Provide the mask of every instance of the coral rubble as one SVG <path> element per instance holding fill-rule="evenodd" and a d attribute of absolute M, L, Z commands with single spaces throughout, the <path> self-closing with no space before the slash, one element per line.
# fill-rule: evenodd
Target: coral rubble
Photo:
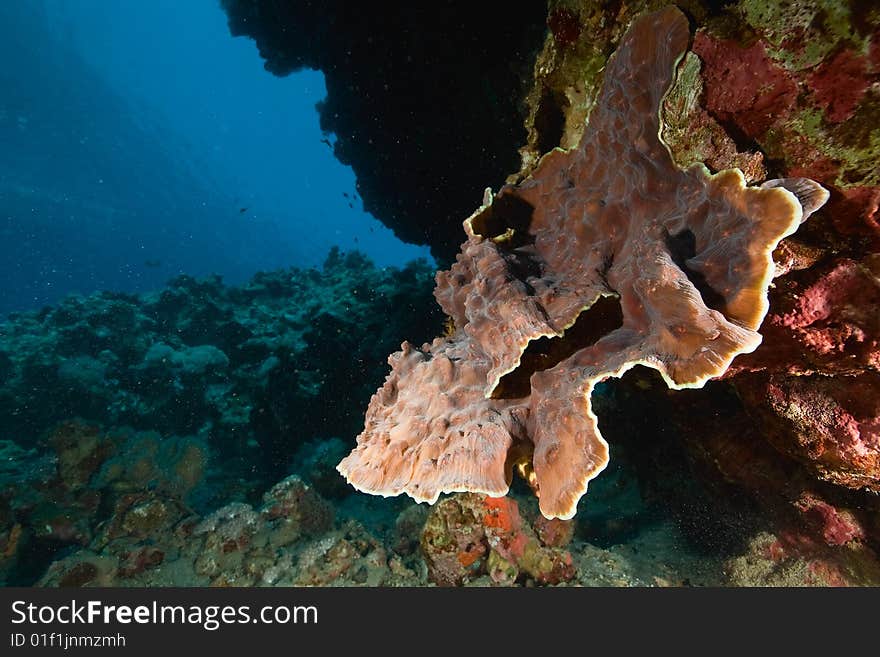
<path fill-rule="evenodd" d="M 468 239 L 451 270 L 437 274 L 436 300 L 455 325 L 451 334 L 419 349 L 407 344 L 389 359 L 393 371 L 371 402 L 357 448 L 338 467 L 356 489 L 384 495 L 407 493 L 419 501 L 435 502 L 441 492 L 472 491 L 498 496 L 507 493 L 512 467 L 522 470 L 538 496 L 543 515 L 571 519 L 588 484 L 608 463 L 607 444 L 600 435 L 590 400 L 595 384 L 640 364 L 657 370 L 671 388 L 694 388 L 724 373 L 735 355 L 755 350 L 761 340 L 757 330 L 768 308 L 767 289 L 774 272 L 773 249 L 827 199 L 827 191 L 809 179 L 790 178 L 748 188 L 738 169 L 711 175 L 702 164 L 679 169 L 661 138 L 660 109 L 689 40 L 688 20 L 676 8 L 669 8 L 636 18 L 607 65 L 602 88 L 577 148 L 547 153 L 529 177 L 492 195 L 464 224 Z"/>

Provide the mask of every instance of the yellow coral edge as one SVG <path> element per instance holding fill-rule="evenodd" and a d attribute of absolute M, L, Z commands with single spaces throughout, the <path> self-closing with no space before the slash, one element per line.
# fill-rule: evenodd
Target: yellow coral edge
<path fill-rule="evenodd" d="M 760 306 L 750 321 L 755 327 L 745 326 L 754 332 L 755 340 L 732 353 L 722 361 L 722 365 L 715 374 L 708 374 L 695 380 L 678 383 L 669 376 L 664 367 L 648 359 L 641 359 L 625 363 L 615 371 L 604 373 L 587 381 L 588 388 L 583 398 L 587 417 L 594 427 L 595 435 L 607 452 L 609 447 L 598 427 L 598 417 L 593 413 L 590 398 L 597 383 L 610 378 L 620 379 L 625 373 L 639 365 L 652 369 L 658 372 L 670 390 L 677 390 L 702 388 L 707 381 L 726 372 L 733 360 L 739 355 L 752 352 L 761 344 L 762 336 L 757 331 L 769 309 L 768 289 L 773 277 L 774 265 L 772 254 L 782 239 L 794 233 L 800 225 L 803 211 L 800 203 L 793 193 L 781 187 L 766 189 L 746 185 L 743 173 L 738 169 L 728 169 L 712 175 L 704 164 L 699 163 L 703 173 L 709 179 L 734 172 L 738 178 L 741 188 L 747 193 L 762 193 L 779 191 L 784 194 L 791 210 L 791 220 L 780 232 L 778 238 L 770 243 L 763 254 L 766 264 L 764 275 L 758 284 L 758 289 L 764 290 L 760 297 Z M 610 458 L 606 458 L 599 466 L 584 474 L 574 492 L 572 505 L 558 513 L 547 513 L 542 505 L 541 512 L 545 517 L 569 520 L 575 516 L 580 499 L 587 493 L 589 482 L 600 474 L 608 465 Z"/>

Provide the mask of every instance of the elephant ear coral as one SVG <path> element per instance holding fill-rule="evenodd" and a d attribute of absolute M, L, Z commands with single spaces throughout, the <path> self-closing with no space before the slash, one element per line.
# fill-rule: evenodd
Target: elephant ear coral
<path fill-rule="evenodd" d="M 392 370 L 383 387 L 373 396 L 355 449 L 337 468 L 357 490 L 388 496 L 406 492 L 418 501 L 435 502 L 443 492 L 468 491 L 497 496 L 506 494 L 514 467 L 529 478 L 545 517 L 571 518 L 588 484 L 608 463 L 608 448 L 599 431 L 590 400 L 595 384 L 640 365 L 656 369 L 672 389 L 695 388 L 724 373 L 736 355 L 754 350 L 762 340 L 757 331 L 768 309 L 767 290 L 774 271 L 772 249 L 827 199 L 827 191 L 808 179 L 786 179 L 748 188 L 739 169 L 712 174 L 701 164 L 681 170 L 660 138 L 660 107 L 689 41 L 689 24 L 681 12 L 671 7 L 635 19 L 606 67 L 603 88 L 577 148 L 548 152 L 528 178 L 493 195 L 464 223 L 467 239 L 451 270 L 438 273 L 435 297 L 455 326 L 451 333 L 419 349 L 407 343 L 389 359 Z"/>

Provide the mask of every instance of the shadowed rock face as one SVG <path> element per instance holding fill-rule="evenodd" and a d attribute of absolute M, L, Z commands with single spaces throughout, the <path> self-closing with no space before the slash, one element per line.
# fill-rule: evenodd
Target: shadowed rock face
<path fill-rule="evenodd" d="M 775 269 L 771 254 L 776 245 L 828 199 L 826 190 L 806 179 L 775 180 L 760 187 L 746 187 L 741 171 L 734 169 L 711 175 L 701 163 L 681 170 L 660 138 L 660 107 L 689 41 L 688 21 L 673 7 L 641 16 L 632 24 L 606 69 L 604 86 L 577 149 L 551 151 L 524 182 L 504 187 L 464 223 L 468 239 L 453 268 L 438 275 L 435 296 L 444 312 L 454 320 L 454 332 L 418 350 L 407 344 L 391 358 L 392 373 L 371 402 L 357 447 L 338 469 L 359 489 L 385 495 L 406 492 L 419 501 L 435 502 L 440 493 L 465 490 L 497 495 L 506 494 L 512 466 L 521 467 L 538 495 L 543 515 L 571 519 L 588 482 L 608 464 L 607 444 L 600 435 L 590 399 L 595 384 L 640 365 L 656 369 L 671 388 L 694 388 L 723 373 L 736 355 L 754 350 L 761 341 L 757 330 L 767 311 L 767 289 Z M 501 383 L 523 367 L 522 381 Z M 581 318 L 600 331 L 578 328 Z M 557 343 L 537 347 L 547 337 Z"/>
<path fill-rule="evenodd" d="M 322 129 L 336 134 L 336 157 L 353 167 L 365 207 L 405 241 L 430 245 L 436 257 L 451 261 L 461 241 L 460 218 L 472 210 L 486 184 L 498 183 L 520 167 L 517 149 L 526 138 L 519 106 L 530 77 L 534 55 L 545 35 L 546 3 L 533 1 L 516 5 L 515 12 L 508 3 L 455 1 L 429 4 L 415 3 L 388 5 L 345 2 L 276 2 L 272 0 L 222 0 L 232 34 L 254 38 L 270 72 L 282 76 L 302 68 L 319 68 L 326 76 L 328 97 L 319 107 Z"/>

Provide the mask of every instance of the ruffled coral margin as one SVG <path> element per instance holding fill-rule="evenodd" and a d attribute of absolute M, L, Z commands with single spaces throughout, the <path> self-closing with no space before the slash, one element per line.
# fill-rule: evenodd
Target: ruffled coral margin
<path fill-rule="evenodd" d="M 689 24 L 681 12 L 671 7 L 636 18 L 607 65 L 603 89 L 576 150 L 548 152 L 530 177 L 486 196 L 483 205 L 464 223 L 468 239 L 451 270 L 438 273 L 435 297 L 454 325 L 452 333 L 418 349 L 407 343 L 388 360 L 393 370 L 369 404 L 364 428 L 353 451 L 337 468 L 357 490 L 385 496 L 407 493 L 418 501 L 435 503 L 441 493 L 470 491 L 493 496 L 506 495 L 514 468 L 526 476 L 539 498 L 541 512 L 548 518 L 572 518 L 588 484 L 608 464 L 608 445 L 600 434 L 590 398 L 595 384 L 641 365 L 657 370 L 671 389 L 696 388 L 724 373 L 737 355 L 755 350 L 762 338 L 756 331 L 768 310 L 767 290 L 774 273 L 773 249 L 828 198 L 827 191 L 806 178 L 773 181 L 749 188 L 736 168 L 711 175 L 704 165 L 678 169 L 661 137 L 660 107 L 689 40 Z M 620 304 L 598 303 L 612 297 Z"/>

